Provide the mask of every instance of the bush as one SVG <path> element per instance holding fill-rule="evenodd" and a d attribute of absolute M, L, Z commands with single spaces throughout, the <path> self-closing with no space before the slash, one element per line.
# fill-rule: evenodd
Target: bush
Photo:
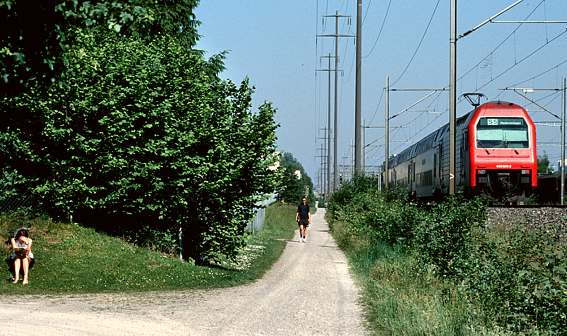
<path fill-rule="evenodd" d="M 221 79 L 219 75 L 223 67 L 223 55 L 217 55 L 206 61 L 198 51 L 189 50 L 174 36 L 160 36 L 149 42 L 135 38 L 127 39 L 92 31 L 79 31 L 76 35 L 74 44 L 64 52 L 68 60 L 59 81 L 48 87 L 33 87 L 28 94 L 11 101 L 9 108 L 32 111 L 37 122 L 22 120 L 20 124 L 0 126 L 0 163 L 0 187 L 3 175 L 19 181 L 16 187 L 30 192 L 42 201 L 42 209 L 55 218 L 66 218 L 72 214 L 77 221 L 90 224 L 100 229 L 106 224 L 112 232 L 122 232 L 142 226 L 153 230 L 176 231 L 183 226 L 186 255 L 204 263 L 225 257 L 235 257 L 239 248 L 245 244 L 244 229 L 253 215 L 255 205 L 262 195 L 272 193 L 276 185 L 276 175 L 267 168 L 275 161 L 275 109 L 268 103 L 263 104 L 257 113 L 251 111 L 252 87 L 245 81 L 239 85 Z"/>
<path fill-rule="evenodd" d="M 470 268 L 467 273 L 466 287 L 472 299 L 481 305 L 486 314 L 512 330 L 518 332 L 527 330 L 560 332 L 567 323 L 567 261 L 564 257 L 567 252 L 564 242 L 559 244 L 550 233 L 543 230 L 514 227 L 509 230 L 497 233 L 493 232 L 486 235 L 484 241 L 478 241 L 472 254 Z"/>
<path fill-rule="evenodd" d="M 477 199 L 465 203 L 461 198 L 455 197 L 433 207 L 430 212 L 424 214 L 420 223 L 416 228 L 414 246 L 423 263 L 434 265 L 441 275 L 461 279 L 471 257 L 471 250 L 474 243 L 473 231 L 481 226 L 485 219 L 483 203 Z"/>
<path fill-rule="evenodd" d="M 495 323 L 512 332 L 534 334 L 563 334 L 567 319 L 567 244 L 559 238 L 559 234 L 547 228 L 522 227 L 520 223 L 512 223 L 503 229 L 485 227 L 486 207 L 480 199 L 465 200 L 459 197 L 448 198 L 445 202 L 429 207 L 409 203 L 398 191 L 385 194 L 372 189 L 363 179 L 348 184 L 336 193 L 328 206 L 330 210 L 328 216 L 334 234 L 340 246 L 348 251 L 363 251 L 386 242 L 416 256 L 416 271 L 420 274 L 436 274 L 443 282 L 457 288 L 465 296 L 472 308 L 470 314 L 480 313 L 487 327 Z M 447 299 L 451 301 L 449 290 Z"/>

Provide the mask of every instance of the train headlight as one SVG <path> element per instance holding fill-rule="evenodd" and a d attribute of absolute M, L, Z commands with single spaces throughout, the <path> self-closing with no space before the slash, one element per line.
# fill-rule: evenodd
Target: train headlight
<path fill-rule="evenodd" d="M 522 175 L 529 175 L 530 173 L 530 171 L 526 169 L 522 169 L 521 172 Z"/>

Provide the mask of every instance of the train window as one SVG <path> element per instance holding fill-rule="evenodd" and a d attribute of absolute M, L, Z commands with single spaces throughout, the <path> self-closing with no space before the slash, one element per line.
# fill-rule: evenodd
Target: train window
<path fill-rule="evenodd" d="M 486 117 L 480 119 L 477 125 L 476 138 L 477 148 L 529 148 L 528 133 L 528 129 L 527 124 L 523 118 L 495 117 Z"/>

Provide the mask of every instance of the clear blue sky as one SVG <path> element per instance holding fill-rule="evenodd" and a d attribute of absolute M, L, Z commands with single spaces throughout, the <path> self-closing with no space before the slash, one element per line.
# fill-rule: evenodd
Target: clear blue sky
<path fill-rule="evenodd" d="M 340 19 L 339 31 L 343 34 L 354 34 L 356 29 L 356 0 L 202 0 L 195 14 L 202 23 L 199 29 L 201 37 L 197 47 L 207 51 L 207 56 L 227 50 L 225 78 L 238 83 L 248 76 L 256 89 L 254 100 L 255 107 L 267 100 L 272 102 L 278 110 L 278 145 L 281 150 L 291 152 L 301 162 L 316 183 L 320 162 L 320 148 L 327 117 L 327 74 L 315 71 L 326 67 L 326 61 L 319 58 L 335 51 L 333 39 L 316 38 L 316 34 L 333 34 L 335 27 L 334 17 L 323 20 L 322 16 L 338 13 L 352 16 L 352 20 Z M 449 0 L 363 0 L 362 67 L 362 111 L 364 123 L 374 126 L 383 125 L 383 103 L 381 99 L 386 76 L 390 76 L 392 88 L 439 88 L 447 86 L 449 74 Z M 513 92 L 498 90 L 507 87 L 560 88 L 562 76 L 567 76 L 567 24 L 502 24 L 492 23 L 458 41 L 458 77 L 464 76 L 458 83 L 458 93 L 479 91 L 486 95 L 489 100 L 508 100 L 525 106 L 535 121 L 557 121 L 555 117 Z M 435 93 L 421 103 L 391 120 L 391 127 L 404 127 L 392 130 L 391 154 L 395 154 L 448 121 L 448 94 Z M 354 59 L 355 47 L 353 39 L 345 38 L 339 43 L 340 69 L 344 70 L 339 80 L 339 163 L 350 164 L 352 160 L 352 144 L 354 136 Z M 567 0 L 525 0 L 497 20 L 567 20 Z M 463 33 L 516 1 L 514 0 L 486 0 L 468 1 L 460 0 L 458 6 L 458 34 Z M 559 160 L 559 128 L 538 125 L 538 151 L 540 155 L 546 152 L 553 163 Z M 383 159 L 383 130 L 369 128 L 366 133 L 366 165 L 379 165 Z M 391 92 L 391 115 L 396 114 L 424 97 L 427 93 Z M 527 94 L 552 113 L 560 115 L 560 93 L 551 91 L 538 91 Z M 458 116 L 466 113 L 471 107 L 465 100 L 458 104 Z"/>

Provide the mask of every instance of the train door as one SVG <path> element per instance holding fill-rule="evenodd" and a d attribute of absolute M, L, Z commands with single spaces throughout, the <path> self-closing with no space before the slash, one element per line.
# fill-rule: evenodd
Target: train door
<path fill-rule="evenodd" d="M 437 186 L 438 192 L 442 194 L 445 191 L 447 182 L 443 170 L 444 164 L 448 164 L 449 163 L 444 163 L 445 158 L 443 156 L 443 146 L 441 143 L 437 148 L 437 159 L 438 157 L 437 164 Z"/>
<path fill-rule="evenodd" d="M 469 177 L 470 175 L 470 155 L 468 139 L 468 133 L 466 129 L 463 133 L 463 138 L 461 148 L 463 148 L 462 166 L 461 171 L 462 181 L 462 183 L 467 189 L 470 185 Z"/>
<path fill-rule="evenodd" d="M 408 170 L 407 174 L 408 174 L 407 178 L 408 184 L 408 190 L 410 195 L 413 196 L 415 195 L 415 189 L 416 191 L 415 184 L 415 163 L 414 161 L 410 161 L 408 165 Z"/>

